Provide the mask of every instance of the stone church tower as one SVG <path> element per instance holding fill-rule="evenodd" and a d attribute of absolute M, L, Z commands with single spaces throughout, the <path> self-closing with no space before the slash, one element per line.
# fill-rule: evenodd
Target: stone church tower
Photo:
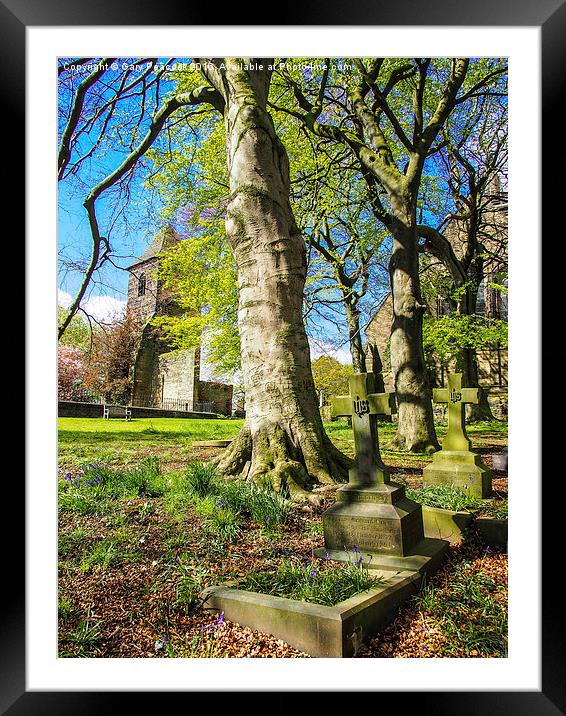
<path fill-rule="evenodd" d="M 151 325 L 150 320 L 156 316 L 175 312 L 176 306 L 167 295 L 157 277 L 157 272 L 160 253 L 179 242 L 179 238 L 172 229 L 168 229 L 155 239 L 140 258 L 128 267 L 130 272 L 127 309 L 135 315 L 142 325 L 139 345 L 134 364 L 133 371 L 132 405 L 156 407 L 166 407 L 171 401 L 186 402 L 188 407 L 192 411 L 195 400 L 195 387 L 199 374 L 199 351 L 180 351 L 168 356 L 170 349 L 160 337 L 159 329 Z"/>
<path fill-rule="evenodd" d="M 135 406 L 156 407 L 171 410 L 204 411 L 231 414 L 232 386 L 223 384 L 200 381 L 200 349 L 171 351 L 170 347 L 161 337 L 160 330 L 151 324 L 151 319 L 159 315 L 173 315 L 180 310 L 156 276 L 161 252 L 179 243 L 180 239 L 173 229 L 169 228 L 154 240 L 141 257 L 128 267 L 130 274 L 128 289 L 127 310 L 133 313 L 142 325 L 137 353 L 134 362 L 131 404 Z"/>

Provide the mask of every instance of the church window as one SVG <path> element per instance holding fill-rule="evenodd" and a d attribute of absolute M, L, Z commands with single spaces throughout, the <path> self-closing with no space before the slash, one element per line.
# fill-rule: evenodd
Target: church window
<path fill-rule="evenodd" d="M 146 289 L 146 276 L 145 274 L 141 274 L 138 279 L 138 296 L 142 296 L 145 295 Z"/>

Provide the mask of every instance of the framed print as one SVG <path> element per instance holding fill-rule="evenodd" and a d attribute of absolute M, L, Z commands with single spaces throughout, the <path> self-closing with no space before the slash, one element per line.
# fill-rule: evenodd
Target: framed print
<path fill-rule="evenodd" d="M 405 702 L 426 713 L 566 713 L 565 644 L 554 525 L 560 520 L 559 480 L 543 483 L 541 466 L 540 265 L 542 237 L 560 233 L 548 224 L 558 217 L 560 183 L 549 179 L 557 159 L 549 141 L 551 128 L 558 132 L 559 104 L 562 98 L 566 7 L 559 2 L 455 5 L 439 0 L 418 7 L 404 1 L 381 7 L 310 4 L 298 14 L 279 7 L 277 24 L 250 23 L 230 8 L 219 24 L 208 9 L 187 9 L 133 2 L 79 6 L 66 1 L 47 3 L 1 0 L 2 89 L 8 109 L 3 115 L 5 143 L 15 150 L 5 179 L 10 205 L 26 195 L 20 216 L 26 216 L 26 481 L 10 479 L 10 500 L 20 508 L 15 535 L 7 543 L 8 606 L 3 615 L 1 707 L 6 714 L 93 712 L 132 710 L 131 697 L 154 708 L 175 693 L 190 699 L 192 690 L 243 698 L 281 691 L 289 694 L 375 691 L 378 705 Z M 58 658 L 56 647 L 57 613 L 56 585 L 57 551 L 56 487 L 49 483 L 57 468 L 57 422 L 53 400 L 57 368 L 54 307 L 50 302 L 55 289 L 57 249 L 57 59 L 117 56 L 124 59 L 154 54 L 157 58 L 246 53 L 262 58 L 272 53 L 278 57 L 413 57 L 508 57 L 510 137 L 509 234 L 519 242 L 510 252 L 510 271 L 522 295 L 510 298 L 510 334 L 516 337 L 518 359 L 510 348 L 510 430 L 511 503 L 518 516 L 509 526 L 510 653 L 505 658 L 311 659 L 209 659 L 99 658 L 72 653 Z M 135 276 L 135 298 L 146 295 L 148 276 Z"/>

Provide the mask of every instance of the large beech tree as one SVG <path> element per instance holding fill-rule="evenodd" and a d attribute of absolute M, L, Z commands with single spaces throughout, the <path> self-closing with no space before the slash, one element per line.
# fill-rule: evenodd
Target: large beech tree
<path fill-rule="evenodd" d="M 246 419 L 243 429 L 217 463 L 223 474 L 245 474 L 254 481 L 269 479 L 276 490 L 286 485 L 293 497 L 305 497 L 313 483 L 329 483 L 345 477 L 349 461 L 330 441 L 323 428 L 312 374 L 309 349 L 302 316 L 302 304 L 306 275 L 306 244 L 297 227 L 290 205 L 289 163 L 286 151 L 275 130 L 272 119 L 266 108 L 272 72 L 272 59 L 236 58 L 199 58 L 202 74 L 216 93 L 213 102 L 224 118 L 230 194 L 226 215 L 226 234 L 236 260 L 238 276 L 238 324 L 241 346 L 241 363 L 246 401 Z"/>
<path fill-rule="evenodd" d="M 193 86 L 183 92 L 159 92 L 159 78 L 148 93 L 150 79 L 140 94 L 143 109 L 133 121 L 123 161 L 93 185 L 84 201 L 92 237 L 92 251 L 80 288 L 58 333 L 61 338 L 101 265 L 114 251 L 100 227 L 97 206 L 104 195 L 128 180 L 149 150 L 179 122 L 192 123 L 204 106 L 218 111 L 224 119 L 230 192 L 226 214 L 226 234 L 237 265 L 238 293 L 238 327 L 241 345 L 241 362 L 246 398 L 246 420 L 243 430 L 224 455 L 218 466 L 227 475 L 245 475 L 256 482 L 270 479 L 275 489 L 287 488 L 294 498 L 312 498 L 312 486 L 345 479 L 351 462 L 330 441 L 323 429 L 311 369 L 310 354 L 302 316 L 302 304 L 306 273 L 306 253 L 304 240 L 295 222 L 289 200 L 289 167 L 287 154 L 266 108 L 271 78 L 270 60 L 231 59 L 196 59 L 206 86 Z M 104 73 L 90 77 L 69 91 L 69 121 L 62 123 L 61 146 L 61 180 L 80 169 L 82 158 L 76 159 L 77 136 L 91 125 L 90 115 L 84 116 L 91 92 L 99 84 Z M 91 119 L 100 123 L 100 138 L 106 135 L 112 115 L 108 107 L 115 108 L 129 79 L 125 75 L 113 77 L 115 88 L 110 99 L 94 106 Z M 153 108 L 149 116 L 145 105 L 151 96 Z M 148 79 L 153 60 L 140 77 Z M 99 150 L 98 138 L 87 154 Z"/>

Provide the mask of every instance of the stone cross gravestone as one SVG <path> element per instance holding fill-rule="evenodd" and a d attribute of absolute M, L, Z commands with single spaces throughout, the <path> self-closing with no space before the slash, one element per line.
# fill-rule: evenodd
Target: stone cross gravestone
<path fill-rule="evenodd" d="M 333 417 L 351 417 L 353 430 L 356 456 L 356 464 L 349 472 L 349 482 L 361 485 L 369 485 L 389 482 L 389 472 L 383 463 L 380 456 L 377 427 L 377 415 L 390 415 L 396 411 L 395 397 L 393 393 L 377 393 L 368 391 L 373 391 L 374 383 L 374 375 L 366 373 L 351 375 L 349 383 L 350 395 L 331 398 Z"/>
<path fill-rule="evenodd" d="M 479 392 L 477 388 L 461 388 L 462 374 L 449 374 L 448 379 L 448 388 L 433 389 L 433 401 L 437 403 L 447 403 L 448 429 L 443 442 L 443 449 L 450 450 L 461 450 L 466 451 L 470 449 L 471 444 L 465 430 L 465 404 L 477 404 L 479 399 Z"/>
<path fill-rule="evenodd" d="M 481 461 L 478 455 L 470 450 L 471 444 L 465 430 L 465 403 L 478 403 L 478 388 L 461 388 L 462 374 L 449 374 L 447 388 L 433 389 L 433 401 L 439 403 L 447 403 L 448 425 L 447 433 L 442 443 L 442 450 L 434 454 L 432 463 L 423 469 L 423 485 L 449 484 L 464 490 L 477 497 L 488 497 L 491 493 L 491 472 Z"/>
<path fill-rule="evenodd" d="M 425 539 L 421 506 L 405 497 L 405 487 L 390 481 L 390 472 L 381 459 L 378 439 L 377 416 L 395 412 L 395 401 L 393 393 L 375 393 L 375 377 L 372 373 L 352 375 L 349 382 L 350 395 L 332 398 L 332 416 L 351 416 L 356 455 L 355 462 L 349 473 L 349 482 L 337 490 L 336 503 L 323 513 L 324 547 L 313 550 L 315 556 L 338 561 L 351 561 L 354 556 L 374 568 L 420 570 L 431 568 L 438 563 L 448 544 L 442 540 Z"/>

